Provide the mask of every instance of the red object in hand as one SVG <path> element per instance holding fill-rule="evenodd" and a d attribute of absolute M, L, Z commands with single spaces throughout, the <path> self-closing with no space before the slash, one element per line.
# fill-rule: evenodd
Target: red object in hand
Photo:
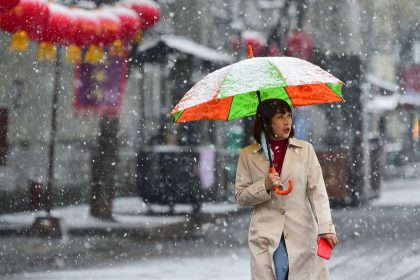
<path fill-rule="evenodd" d="M 332 247 L 325 238 L 320 238 L 318 245 L 318 249 L 317 254 L 321 257 L 328 260 L 330 259 L 333 248 Z"/>

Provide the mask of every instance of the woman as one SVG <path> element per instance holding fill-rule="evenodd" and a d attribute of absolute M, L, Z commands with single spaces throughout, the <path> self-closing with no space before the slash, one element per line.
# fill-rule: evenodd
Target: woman
<path fill-rule="evenodd" d="M 235 197 L 238 203 L 243 206 L 254 206 L 249 231 L 249 245 L 251 253 L 251 271 L 253 280 L 287 279 L 294 280 L 312 279 L 317 280 L 329 278 L 326 261 L 317 256 L 317 244 L 320 238 L 325 238 L 333 247 L 338 243 L 332 221 L 328 198 L 320 166 L 313 147 L 310 143 L 295 139 L 292 124 L 292 112 L 290 107 L 285 101 L 278 99 L 271 99 L 261 102 L 258 108 L 254 128 L 254 137 L 257 143 L 249 146 L 241 150 L 237 169 Z M 268 152 L 265 146 L 265 137 L 261 127 L 261 115 L 265 120 L 274 163 L 277 173 L 269 174 Z M 274 186 L 282 185 L 286 187 L 290 178 L 294 181 L 294 188 L 290 194 L 282 196 L 277 194 L 272 190 Z"/>

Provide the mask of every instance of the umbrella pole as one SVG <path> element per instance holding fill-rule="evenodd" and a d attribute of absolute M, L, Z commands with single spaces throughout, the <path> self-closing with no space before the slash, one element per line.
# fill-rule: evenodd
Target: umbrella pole
<path fill-rule="evenodd" d="M 261 123 L 265 137 L 266 141 L 266 145 L 268 153 L 268 157 L 270 166 L 271 169 L 273 166 L 273 161 L 271 157 L 271 154 L 270 149 L 268 136 L 267 129 L 264 117 L 261 111 L 261 117 L 260 115 L 261 121 Z M 256 92 L 258 99 L 259 104 L 261 104 L 261 100 L 260 91 L 256 91 Z M 260 144 L 263 145 L 263 143 Z"/>
<path fill-rule="evenodd" d="M 266 145 L 268 153 L 268 157 L 270 166 L 270 173 L 272 173 L 276 172 L 273 164 L 273 160 L 271 157 L 271 155 L 269 143 L 267 129 L 265 120 L 261 111 L 261 123 L 266 140 Z M 284 191 L 281 185 L 277 186 L 274 187 L 274 190 L 277 194 L 282 195 L 286 195 L 290 193 L 293 189 L 294 183 L 292 179 L 289 179 L 289 187 L 285 190 Z M 256 91 L 259 103 L 260 105 L 261 103 L 261 99 L 260 92 Z M 263 145 L 263 143 L 260 144 Z"/>

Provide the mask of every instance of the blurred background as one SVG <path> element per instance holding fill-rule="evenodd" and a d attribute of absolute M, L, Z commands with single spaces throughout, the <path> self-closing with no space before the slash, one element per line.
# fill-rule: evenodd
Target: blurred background
<path fill-rule="evenodd" d="M 199 80 L 212 71 L 247 57 L 246 46 L 252 44 L 255 56 L 293 56 L 307 60 L 327 70 L 344 82 L 343 93 L 345 103 L 320 105 L 293 110 L 296 138 L 312 142 L 321 163 L 331 203 L 334 209 L 365 209 L 378 201 L 393 200 L 393 196 L 386 196 L 386 186 L 392 186 L 392 191 L 405 190 L 409 181 L 413 192 L 392 195 L 410 197 L 418 191 L 420 154 L 419 132 L 420 100 L 420 41 L 419 22 L 420 2 L 416 0 L 384 1 L 330 0 L 273 0 L 189 1 L 185 0 L 59 1 L 21 0 L 17 1 L 0 1 L 0 214 L 5 215 L 0 221 L 13 230 L 17 226 L 11 213 L 46 213 L 48 218 L 52 209 L 69 206 L 85 205 L 89 216 L 99 220 L 115 222 L 115 198 L 132 198 L 141 203 L 142 215 L 177 216 L 177 205 L 191 205 L 186 215 L 197 217 L 208 210 L 205 205 L 234 205 L 234 183 L 238 152 L 241 148 L 252 143 L 253 117 L 227 123 L 220 121 L 206 121 L 184 124 L 173 124 L 169 113 L 182 96 Z"/>
<path fill-rule="evenodd" d="M 296 56 L 310 61 L 329 71 L 346 83 L 343 93 L 346 103 L 297 109 L 294 114 L 297 137 L 313 142 L 325 166 L 332 161 L 340 161 L 340 167 L 328 182 L 332 197 L 346 204 L 358 204 L 380 194 L 380 185 L 383 178 L 415 176 L 419 160 L 419 71 L 420 48 L 418 26 L 418 1 L 388 1 L 377 3 L 358 1 L 302 1 L 175 1 L 158 1 L 159 20 L 155 26 L 143 30 L 142 39 L 128 44 L 128 68 L 121 97 L 116 118 L 115 130 L 111 136 L 115 139 L 115 162 L 112 188 L 116 195 L 135 195 L 139 186 L 138 178 L 143 170 L 139 163 L 139 154 L 147 146 L 162 145 L 170 136 L 177 145 L 187 146 L 214 163 L 206 163 L 220 168 L 210 168 L 201 187 L 213 189 L 215 199 L 228 199 L 231 194 L 225 191 L 233 181 L 236 163 L 233 157 L 239 148 L 251 143 L 252 119 L 237 121 L 234 125 L 221 122 L 201 122 L 193 124 L 171 126 L 168 114 L 183 95 L 195 82 L 211 71 L 238 60 L 246 58 L 246 44 L 253 44 L 255 56 Z M 1 138 L 1 211 L 24 210 L 28 205 L 28 189 L 33 181 L 47 185 L 54 81 L 54 58 L 40 55 L 41 42 L 32 40 L 24 51 L 13 45 L 18 28 L 8 29 L 4 23 L 1 34 Z M 94 175 L 93 159 L 103 147 L 98 144 L 101 132 L 109 126 L 101 127 L 103 111 L 99 105 L 77 104 L 75 94 L 78 77 L 75 64 L 64 62 L 65 52 L 71 44 L 56 40 L 57 55 L 62 62 L 56 104 L 56 115 L 54 169 L 54 203 L 64 204 L 90 200 L 90 188 Z M 118 1 L 59 1 L 55 4 L 67 8 L 77 4 L 80 10 L 93 12 L 106 4 L 110 10 Z M 89 48 L 91 40 L 86 36 L 77 40 L 82 48 Z"/>

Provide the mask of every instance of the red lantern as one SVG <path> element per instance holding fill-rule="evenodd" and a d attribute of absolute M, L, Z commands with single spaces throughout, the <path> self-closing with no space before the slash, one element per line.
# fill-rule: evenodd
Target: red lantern
<path fill-rule="evenodd" d="M 140 28 L 140 21 L 139 17 L 137 13 L 131 9 L 120 6 L 118 6 L 113 8 L 113 12 L 119 17 L 121 24 L 121 30 L 120 34 L 121 40 L 125 43 L 129 43 L 134 37 L 139 30 Z"/>
<path fill-rule="evenodd" d="M 20 31 L 25 31 L 29 34 L 30 38 L 37 39 L 45 30 L 48 24 L 49 13 L 48 4 L 45 0 L 20 0 L 19 4 L 12 10 L 2 15 L 0 20 L 2 29 L 8 32 L 13 33 Z"/>
<path fill-rule="evenodd" d="M 141 23 L 140 24 L 140 28 L 143 30 L 153 27 L 160 19 L 160 10 L 158 5 L 156 2 L 149 0 L 124 0 L 121 4 L 126 7 L 130 8 L 136 11 L 138 14 L 140 18 Z"/>
<path fill-rule="evenodd" d="M 69 8 L 68 10 L 67 8 L 68 16 L 68 25 L 65 26 L 62 30 L 63 43 L 67 45 L 76 44 L 76 37 L 78 36 L 79 32 L 80 22 L 78 22 L 78 17 L 80 16 L 78 13 L 79 9 Z"/>
<path fill-rule="evenodd" d="M 99 38 L 99 42 L 104 45 L 109 45 L 113 43 L 120 38 L 121 28 L 121 24 L 120 20 L 118 16 L 112 12 L 112 9 L 100 9 L 95 12 L 99 20 L 101 30 Z"/>
<path fill-rule="evenodd" d="M 279 44 L 276 42 L 271 42 L 268 47 L 268 56 L 280 56 L 281 53 L 280 50 Z"/>
<path fill-rule="evenodd" d="M 259 56 L 263 55 L 266 42 L 266 40 L 259 32 L 250 30 L 248 30 L 242 32 L 242 39 L 244 43 L 245 46 L 250 45 L 252 46 L 253 50 L 254 56 Z"/>
<path fill-rule="evenodd" d="M 42 41 L 51 42 L 49 43 L 69 44 L 69 38 L 71 31 L 74 27 L 72 17 L 67 7 L 63 5 L 52 3 L 49 4 L 50 15 L 47 29 L 44 33 L 42 37 Z"/>
<path fill-rule="evenodd" d="M 288 35 L 286 41 L 286 56 L 291 56 L 303 59 L 308 61 L 312 61 L 314 50 L 314 44 L 312 36 L 309 32 L 297 31 L 298 32 L 293 32 Z"/>
<path fill-rule="evenodd" d="M 18 5 L 19 1 L 20 0 L 0 0 L 0 14 L 3 13 L 5 13 L 9 11 L 14 8 L 14 7 Z"/>
<path fill-rule="evenodd" d="M 79 47 L 85 47 L 89 46 L 88 50 L 85 56 L 86 61 L 93 63 L 99 63 L 104 57 L 104 50 L 99 46 L 100 42 L 101 29 L 99 20 L 96 13 L 93 11 L 88 11 L 80 9 L 74 9 L 73 13 L 75 16 L 75 24 L 77 28 L 77 31 L 74 38 L 74 44 Z"/>
<path fill-rule="evenodd" d="M 230 40 L 231 46 L 231 48 L 235 51 L 239 51 L 241 47 L 241 40 L 239 36 L 237 35 L 233 35 Z"/>
<path fill-rule="evenodd" d="M 99 20 L 94 12 L 82 10 L 83 9 L 74 9 L 73 11 L 75 23 L 77 30 L 73 39 L 74 43 L 79 46 L 88 46 L 94 44 L 98 44 L 99 40 L 100 32 L 101 32 L 100 27 Z"/>

